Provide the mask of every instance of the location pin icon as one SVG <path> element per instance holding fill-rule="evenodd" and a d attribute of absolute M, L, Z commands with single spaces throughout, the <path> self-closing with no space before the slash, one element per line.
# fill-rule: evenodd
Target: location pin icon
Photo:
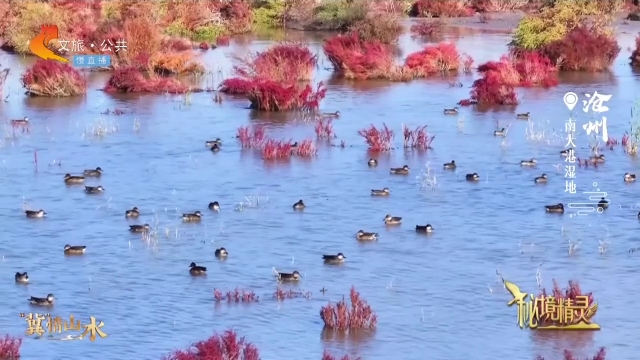
<path fill-rule="evenodd" d="M 565 104 L 570 111 L 572 111 L 578 101 L 578 97 L 576 93 L 572 92 L 567 92 L 564 96 L 563 100 Z"/>

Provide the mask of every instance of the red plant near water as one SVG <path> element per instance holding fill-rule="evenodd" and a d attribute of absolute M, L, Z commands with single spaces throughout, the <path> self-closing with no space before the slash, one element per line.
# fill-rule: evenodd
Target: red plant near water
<path fill-rule="evenodd" d="M 259 52 L 248 58 L 241 60 L 241 64 L 235 67 L 236 73 L 242 77 L 252 79 L 261 79 L 289 83 L 311 79 L 313 70 L 317 65 L 317 56 L 311 53 L 307 45 L 303 43 L 293 42 L 286 42 L 277 44 L 263 52 Z"/>
<path fill-rule="evenodd" d="M 0 338 L 0 359 L 20 359 L 20 348 L 22 343 L 22 339 L 12 337 L 8 335 L 5 335 L 4 339 Z"/>
<path fill-rule="evenodd" d="M 214 300 L 217 302 L 221 302 L 226 300 L 228 302 L 234 302 L 238 303 L 241 302 L 245 303 L 258 302 L 259 298 L 254 292 L 236 289 L 233 291 L 229 291 L 225 293 L 217 289 L 214 289 Z"/>
<path fill-rule="evenodd" d="M 587 26 L 578 26 L 567 33 L 562 39 L 549 43 L 540 50 L 552 61 L 558 64 L 561 70 L 570 71 L 585 71 L 598 72 L 607 70 L 611 65 L 621 50 L 615 38 L 609 35 L 593 29 Z"/>
<path fill-rule="evenodd" d="M 135 67 L 122 67 L 117 69 L 113 72 L 105 86 L 104 91 L 109 92 L 143 92 L 160 93 L 165 92 L 175 94 L 185 93 L 189 91 L 199 91 L 199 89 L 191 89 L 176 79 L 172 78 L 147 78 Z"/>
<path fill-rule="evenodd" d="M 58 97 L 65 97 L 86 94 L 87 84 L 85 79 L 78 71 L 68 64 L 55 61 L 39 60 L 22 75 L 21 81 L 28 94 L 35 96 Z"/>
<path fill-rule="evenodd" d="M 394 136 L 394 132 L 388 128 L 386 124 L 383 123 L 383 129 L 378 129 L 372 124 L 370 128 L 366 129 L 362 129 L 358 131 L 358 134 L 364 138 L 367 144 L 370 151 L 387 151 L 392 149 L 392 143 Z"/>
<path fill-rule="evenodd" d="M 333 128 L 332 119 L 326 119 L 320 118 L 316 123 L 315 128 L 315 132 L 318 139 L 329 139 L 335 137 L 335 133 Z"/>
<path fill-rule="evenodd" d="M 455 44 L 443 42 L 436 45 L 432 45 L 426 46 L 423 50 L 410 54 L 405 61 L 405 67 L 411 70 L 416 77 L 422 77 L 435 73 L 451 71 L 456 71 L 460 68 L 461 62 L 461 57 L 456 48 Z"/>
<path fill-rule="evenodd" d="M 313 295 L 309 292 L 305 292 L 290 290 L 286 291 L 279 288 L 277 288 L 273 295 L 273 297 L 279 301 L 281 301 L 285 299 L 304 298 L 308 299 Z"/>
<path fill-rule="evenodd" d="M 365 300 L 361 298 L 359 292 L 352 286 L 350 293 L 350 298 L 351 302 L 350 307 L 343 298 L 335 304 L 330 303 L 322 307 L 320 312 L 320 316 L 327 328 L 342 330 L 371 329 L 375 328 L 377 324 L 377 316 L 370 306 Z"/>
<path fill-rule="evenodd" d="M 414 3 L 409 13 L 411 16 L 418 17 L 468 17 L 473 16 L 475 12 L 471 7 L 465 6 L 464 2 L 458 1 L 449 1 L 427 0 L 419 0 Z"/>
<path fill-rule="evenodd" d="M 326 88 L 323 82 L 319 83 L 315 90 L 308 84 L 302 89 L 296 84 L 292 84 L 288 85 L 280 82 L 269 80 L 247 80 L 239 78 L 231 78 L 223 81 L 219 88 L 219 92 L 242 95 L 246 95 L 251 103 L 251 108 L 264 111 L 287 111 L 291 110 L 312 111 L 318 109 L 321 101 L 326 95 Z"/>
<path fill-rule="evenodd" d="M 346 78 L 353 79 L 380 79 L 387 78 L 395 67 L 394 56 L 389 47 L 378 41 L 374 41 L 366 42 L 361 40 L 357 33 L 353 32 L 346 35 L 338 35 L 325 40 L 323 47 L 325 53 L 332 65 L 335 71 Z"/>
<path fill-rule="evenodd" d="M 221 36 L 216 39 L 216 46 L 229 46 L 230 44 L 230 37 L 228 36 Z"/>
<path fill-rule="evenodd" d="M 298 146 L 294 147 L 294 149 L 292 153 L 293 154 L 300 157 L 311 157 L 316 155 L 317 154 L 317 150 L 313 142 L 314 141 L 307 139 L 309 140 L 304 140 L 299 143 Z"/>
<path fill-rule="evenodd" d="M 282 159 L 287 159 L 291 157 L 293 148 L 293 144 L 289 141 L 283 141 L 271 139 L 267 139 L 262 147 L 262 151 L 263 159 L 267 160 Z"/>
<path fill-rule="evenodd" d="M 413 35 L 417 36 L 426 37 L 430 37 L 435 36 L 441 34 L 444 23 L 440 20 L 435 20 L 437 21 L 420 22 L 411 26 L 410 31 Z"/>
<path fill-rule="evenodd" d="M 232 330 L 227 330 L 222 334 L 216 334 L 206 340 L 195 343 L 185 350 L 178 350 L 163 359 L 166 360 L 256 360 L 260 360 L 260 356 L 257 348 L 252 344 L 246 341 L 244 337 L 240 337 Z"/>
<path fill-rule="evenodd" d="M 239 140 L 242 148 L 258 148 L 262 147 L 266 139 L 264 127 L 257 125 L 255 126 L 242 126 L 237 129 L 237 136 L 236 136 Z"/>
<path fill-rule="evenodd" d="M 350 356 L 345 354 L 342 358 L 337 358 L 330 353 L 325 349 L 321 360 L 361 360 L 361 358 L 360 357 L 353 359 L 349 357 Z"/>
<path fill-rule="evenodd" d="M 592 293 L 584 294 L 581 289 L 578 282 L 569 280 L 567 289 L 562 289 L 554 279 L 553 281 L 553 289 L 550 295 L 547 294 L 546 289 L 543 289 L 537 298 L 546 298 L 547 296 L 551 296 L 555 298 L 557 303 L 569 299 L 575 304 L 576 298 L 580 296 L 587 296 L 587 307 L 593 306 L 595 302 Z M 564 324 L 557 324 L 550 320 L 542 317 L 539 324 L 540 326 L 555 325 L 566 325 Z M 578 323 L 581 319 L 577 310 L 572 323 Z M 540 314 L 542 314 L 545 308 L 539 308 Z M 545 306 L 539 303 L 540 307 Z"/>
<path fill-rule="evenodd" d="M 514 105 L 518 104 L 518 101 L 514 86 L 504 83 L 502 78 L 499 73 L 492 71 L 481 72 L 480 68 L 478 69 L 484 76 L 474 81 L 470 94 L 470 99 L 461 100 L 458 104 L 464 106 L 473 104 L 488 105 Z"/>
<path fill-rule="evenodd" d="M 640 67 L 640 36 L 637 36 L 635 40 L 635 50 L 634 48 L 629 59 L 631 60 L 630 64 L 635 67 Z"/>
<path fill-rule="evenodd" d="M 604 347 L 601 347 L 597 353 L 591 358 L 588 357 L 583 360 L 606 360 L 606 352 Z M 580 360 L 569 350 L 565 349 L 563 352 L 563 360 Z M 536 360 L 545 360 L 542 356 L 538 356 L 537 355 Z"/>
<path fill-rule="evenodd" d="M 412 130 L 407 127 L 403 125 L 404 144 L 404 148 L 411 148 L 419 150 L 431 149 L 431 145 L 436 135 L 430 136 L 427 129 L 427 125 L 422 126 L 418 126 L 415 130 Z"/>
<path fill-rule="evenodd" d="M 231 79 L 226 79 L 220 84 L 219 89 L 220 92 L 229 94 L 238 95 L 245 95 L 251 92 L 254 86 L 254 82 L 253 81 L 240 78 L 229 78 Z"/>

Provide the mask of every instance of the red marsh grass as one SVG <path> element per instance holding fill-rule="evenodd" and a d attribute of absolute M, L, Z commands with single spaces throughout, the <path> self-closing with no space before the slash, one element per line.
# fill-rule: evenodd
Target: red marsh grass
<path fill-rule="evenodd" d="M 386 79 L 395 67 L 394 60 L 394 56 L 389 47 L 378 41 L 362 41 L 356 32 L 352 32 L 345 35 L 338 35 L 325 40 L 323 45 L 323 49 L 328 59 L 337 73 L 349 79 Z"/>
<path fill-rule="evenodd" d="M 68 64 L 55 61 L 39 60 L 22 75 L 21 81 L 28 94 L 34 96 L 57 97 L 65 97 L 85 94 L 87 89 L 87 84 L 86 80 L 78 71 Z"/>
<path fill-rule="evenodd" d="M 432 21 L 422 21 L 418 23 L 411 26 L 410 31 L 414 36 L 427 37 L 433 37 L 441 34 L 445 23 L 440 19 Z"/>
<path fill-rule="evenodd" d="M 630 58 L 629 57 L 631 66 L 636 67 L 640 67 L 640 35 L 636 37 L 635 42 L 635 49 L 633 49 Z"/>
<path fill-rule="evenodd" d="M 428 45 L 420 51 L 408 55 L 405 61 L 405 67 L 409 69 L 414 73 L 414 77 L 425 77 L 432 74 L 445 72 L 456 71 L 460 69 L 462 64 L 460 55 L 457 50 L 456 46 L 452 43 L 443 42 L 435 45 Z"/>
<path fill-rule="evenodd" d="M 214 288 L 214 298 L 215 302 L 223 302 L 223 301 L 239 303 L 239 302 L 246 303 L 259 302 L 259 297 L 253 291 L 249 291 L 241 290 L 236 288 L 234 291 L 228 291 L 224 293 L 220 290 Z"/>
<path fill-rule="evenodd" d="M 325 349 L 321 360 L 361 360 L 361 358 L 360 357 L 356 358 L 352 358 L 348 356 L 350 355 L 345 354 L 343 357 L 339 358 L 333 355 L 327 350 Z"/>
<path fill-rule="evenodd" d="M 173 78 L 168 78 L 156 77 L 146 78 L 142 72 L 135 67 L 123 67 L 117 69 L 113 72 L 103 90 L 107 92 L 125 92 L 129 93 L 134 92 L 164 93 L 181 94 L 191 91 L 201 91 L 198 89 L 190 89 L 190 87 Z"/>
<path fill-rule="evenodd" d="M 230 44 L 230 37 L 228 36 L 221 36 L 216 39 L 216 46 L 229 46 Z"/>
<path fill-rule="evenodd" d="M 235 73 L 240 77 L 252 79 L 261 79 L 291 83 L 299 81 L 307 81 L 312 79 L 313 70 L 317 67 L 317 56 L 310 52 L 307 44 L 300 42 L 281 42 L 262 52 L 258 52 L 240 60 L 240 64 L 234 68 Z"/>
<path fill-rule="evenodd" d="M 420 0 L 415 2 L 414 2 L 409 12 L 409 15 L 415 17 L 434 17 L 438 18 L 449 17 L 471 17 L 476 13 L 471 7 L 467 5 L 467 1 L 452 0 L 448 1 Z"/>
<path fill-rule="evenodd" d="M 237 137 L 240 143 L 242 148 L 260 148 L 263 146 L 266 139 L 265 130 L 263 126 L 257 125 L 252 126 L 242 126 L 237 129 Z"/>
<path fill-rule="evenodd" d="M 569 31 L 562 39 L 549 43 L 542 48 L 541 52 L 549 58 L 553 62 L 559 65 L 560 70 L 565 71 L 580 71 L 599 72 L 608 70 L 621 50 L 614 36 L 603 31 L 594 26 L 589 26 L 581 25 Z"/>
<path fill-rule="evenodd" d="M 343 299 L 334 304 L 329 303 L 321 308 L 320 316 L 324 323 L 326 328 L 341 330 L 345 331 L 361 329 L 374 329 L 377 324 L 377 316 L 365 300 L 361 298 L 354 286 L 350 291 L 350 305 Z"/>
<path fill-rule="evenodd" d="M 553 288 L 551 294 L 548 294 L 544 288 L 537 297 L 540 298 L 545 298 L 548 296 L 552 296 L 556 299 L 556 303 L 570 299 L 574 305 L 578 296 L 588 296 L 587 307 L 594 305 L 595 301 L 592 293 L 587 294 L 583 293 L 578 282 L 576 281 L 568 281 L 568 287 L 564 289 L 559 286 L 555 279 L 553 281 Z M 549 319 L 540 319 L 539 326 L 562 325 L 558 323 L 555 323 Z M 576 315 L 574 320 L 574 324 L 581 320 L 576 311 Z M 545 309 L 539 308 L 540 314 Z"/>
<path fill-rule="evenodd" d="M 20 359 L 20 348 L 22 343 L 22 339 L 12 337 L 6 334 L 5 337 L 0 339 L 0 359 Z"/>
<path fill-rule="evenodd" d="M 416 129 L 412 130 L 403 124 L 404 146 L 405 149 L 427 150 L 432 148 L 431 145 L 435 137 L 435 135 L 430 136 L 430 135 L 427 129 L 428 125 L 420 126 L 416 127 Z"/>
<path fill-rule="evenodd" d="M 263 159 L 267 160 L 288 159 L 292 156 L 305 157 L 311 157 L 317 155 L 317 150 L 312 140 L 303 140 L 295 146 L 291 141 L 287 141 L 271 139 L 266 139 L 262 148 Z"/>
<path fill-rule="evenodd" d="M 153 54 L 149 59 L 148 63 L 151 70 L 160 74 L 184 74 L 191 73 L 202 74 L 205 70 L 203 65 L 193 60 L 194 54 L 190 51 L 184 51 L 182 52 L 165 52 Z"/>
<path fill-rule="evenodd" d="M 312 296 L 311 292 L 305 292 L 290 290 L 286 291 L 279 288 L 277 288 L 273 295 L 274 298 L 279 301 L 282 301 L 286 299 L 304 298 L 308 299 Z"/>
<path fill-rule="evenodd" d="M 240 337 L 232 330 L 227 330 L 221 334 L 215 334 L 211 337 L 205 340 L 193 344 L 188 348 L 184 350 L 177 350 L 168 356 L 164 357 L 163 360 L 201 360 L 205 359 L 210 360 L 260 360 L 259 352 L 256 346 L 246 341 L 244 337 Z"/>
<path fill-rule="evenodd" d="M 224 93 L 242 95 L 246 95 L 251 104 L 250 107 L 257 110 L 266 111 L 288 111 L 292 110 L 309 111 L 318 110 L 320 102 L 326 95 L 326 88 L 323 82 L 319 83 L 315 90 L 309 85 L 301 88 L 296 84 L 284 84 L 280 82 L 269 80 L 249 80 L 238 78 L 231 78 L 223 81 L 218 90 Z"/>
<path fill-rule="evenodd" d="M 314 130 L 317 138 L 320 139 L 330 139 L 335 137 L 335 133 L 333 127 L 333 119 L 328 119 L 320 118 L 316 123 Z"/>
<path fill-rule="evenodd" d="M 358 34 L 359 37 L 364 41 L 379 41 L 384 44 L 393 44 L 397 42 L 404 29 L 401 22 L 401 18 L 397 14 L 381 12 L 369 12 L 364 18 L 355 22 L 350 26 L 349 30 Z"/>
<path fill-rule="evenodd" d="M 383 127 L 379 129 L 372 124 L 369 128 L 362 129 L 358 131 L 358 135 L 364 138 L 368 146 L 368 150 L 373 152 L 384 151 L 388 151 L 392 149 L 392 144 L 394 136 L 394 132 L 388 128 L 386 124 L 383 123 Z"/>
<path fill-rule="evenodd" d="M 606 352 L 604 347 L 601 347 L 596 354 L 592 357 L 589 357 L 583 359 L 585 360 L 606 360 Z M 579 360 L 578 356 L 573 355 L 573 352 L 569 350 L 565 349 L 563 352 L 563 355 L 562 360 Z M 537 356 L 535 360 L 544 360 L 546 359 L 541 356 Z"/>

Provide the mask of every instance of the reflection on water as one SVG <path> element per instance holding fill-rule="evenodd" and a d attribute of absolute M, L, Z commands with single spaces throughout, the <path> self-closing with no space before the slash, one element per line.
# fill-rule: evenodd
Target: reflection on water
<path fill-rule="evenodd" d="M 9 101 L 0 105 L 5 119 L 32 118 L 30 133 L 10 132 L 0 151 L 0 167 L 5 179 L 0 190 L 4 240 L 0 246 L 1 290 L 0 328 L 12 335 L 22 335 L 26 325 L 17 314 L 28 311 L 27 298 L 53 292 L 58 300 L 52 311 L 59 316 L 100 317 L 110 337 L 94 341 L 59 342 L 24 339 L 24 359 L 93 357 L 154 359 L 230 326 L 258 346 L 264 359 L 318 360 L 326 347 L 334 354 L 357 354 L 367 359 L 388 359 L 400 354 L 407 359 L 457 359 L 532 359 L 539 353 L 555 360 L 564 346 L 591 355 L 598 346 L 607 346 L 612 359 L 632 359 L 637 351 L 633 334 L 638 326 L 630 316 L 640 305 L 628 301 L 627 290 L 633 288 L 637 260 L 626 251 L 633 245 L 638 224 L 637 190 L 634 185 L 622 186 L 622 173 L 638 171 L 638 160 L 624 154 L 621 148 L 606 150 L 607 163 L 600 168 L 578 169 L 578 188 L 596 182 L 611 195 L 612 206 L 603 215 L 574 218 L 545 214 L 544 205 L 572 200 L 564 191 L 562 160 L 557 154 L 564 144 L 551 140 L 569 115 L 562 101 L 565 92 L 613 94 L 608 115 L 610 136 L 618 138 L 628 129 L 629 107 L 636 98 L 637 78 L 625 61 L 634 37 L 620 38 L 622 52 L 611 73 L 563 75 L 563 85 L 552 89 L 518 89 L 523 103 L 516 108 L 498 107 L 486 112 L 469 106 L 457 116 L 444 116 L 443 111 L 467 96 L 475 76 L 437 77 L 407 83 L 355 82 L 336 79 L 321 64 L 312 82 L 326 81 L 329 88 L 322 110 L 342 112 L 333 122 L 339 148 L 320 142 L 317 158 L 265 163 L 257 150 L 241 150 L 235 139 L 238 126 L 264 124 L 270 137 L 297 141 L 315 137 L 313 122 L 297 114 L 258 113 L 247 109 L 249 101 L 226 96 L 217 104 L 209 93 L 193 93 L 187 103 L 184 96 L 109 94 L 98 91 L 109 74 L 89 74 L 90 89 L 86 96 L 73 99 L 24 98 L 19 75 L 32 58 L 6 57 L 2 62 L 13 67 L 5 91 Z M 603 327 L 598 333 L 534 333 L 519 329 L 505 292 L 490 292 L 497 271 L 525 288 L 533 289 L 540 260 L 543 284 L 577 278 L 585 291 L 593 291 L 601 309 L 595 319 Z M 378 314 L 378 328 L 374 334 L 341 334 L 324 330 L 318 313 L 322 305 L 342 299 L 353 284 Z M 263 38 L 242 37 L 248 41 L 201 54 L 212 73 L 199 79 L 203 87 L 232 74 L 232 57 L 265 48 L 271 43 Z M 461 33 L 456 45 L 481 63 L 505 53 L 508 34 Z M 273 267 L 286 271 L 300 270 L 304 277 L 296 290 L 313 292 L 311 299 L 274 300 Z M 357 130 L 384 122 L 395 131 L 394 152 L 370 154 Z M 402 123 L 411 128 L 425 124 L 436 137 L 431 151 L 402 151 Z M 81 187 L 65 187 L 62 176 L 98 166 L 106 170 L 100 179 L 86 179 L 86 185 L 108 189 L 100 196 L 86 196 Z M 229 290 L 237 287 L 257 292 L 260 303 L 239 305 L 213 302 L 213 288 Z M 148 240 L 128 232 L 128 225 L 151 223 L 158 237 Z M 322 254 L 342 252 L 349 258 L 342 267 L 322 266 Z M 287 31 L 293 40 L 306 35 L 314 52 L 321 54 L 321 35 Z M 353 237 L 359 229 L 381 233 L 379 241 L 361 245 Z M 74 258 L 63 257 L 64 244 L 87 245 L 87 255 Z M 49 216 L 41 221 L 27 221 L 22 211 L 23 202 L 30 209 L 45 209 Z M 419 179 L 427 164 L 438 180 L 434 192 L 424 187 Z M 180 214 L 200 209 L 205 214 L 200 224 L 182 224 Z M 187 270 L 191 261 L 208 267 L 208 276 L 193 280 Z M 423 45 L 406 35 L 399 40 L 405 55 Z M 225 142 L 219 154 L 208 151 L 203 141 L 219 137 Z M 427 237 L 414 233 L 415 224 L 431 223 L 437 231 Z M 410 176 L 389 176 L 389 168 L 407 164 L 413 170 Z M 583 240 L 577 255 L 567 256 L 567 237 Z M 27 270 L 32 284 L 16 287 L 12 275 Z M 382 219 L 387 214 L 404 217 L 402 226 L 385 227 Z M 510 127 L 506 143 L 492 135 L 497 124 Z M 95 124 L 108 124 L 117 131 L 86 135 Z M 136 205 L 143 212 L 138 220 L 124 219 L 124 211 Z M 583 133 L 577 140 L 578 154 L 587 154 L 589 140 Z M 535 169 L 521 169 L 518 161 L 534 157 L 540 162 Z M 370 189 L 390 187 L 389 198 L 370 197 Z M 217 261 L 213 252 L 223 245 L 231 254 L 225 262 Z M 615 239 L 605 255 L 598 254 L 599 240 Z M 308 205 L 304 212 L 293 212 L 290 206 L 300 198 Z M 546 171 L 550 183 L 538 187 L 532 179 Z M 532 112 L 532 123 L 515 119 L 515 112 Z M 478 172 L 482 181 L 469 185 L 463 175 Z M 456 159 L 457 171 L 441 171 L 441 164 Z M 545 133 L 546 138 L 526 137 L 530 126 Z M 219 214 L 206 210 L 212 200 L 222 204 Z M 120 116 L 100 114 L 115 107 L 126 112 Z M 379 160 L 379 167 L 367 167 L 370 156 Z M 522 244 L 544 251 L 521 252 Z M 575 112 L 579 125 L 588 119 L 584 114 Z M 448 86 L 452 80 L 464 83 L 462 88 Z M 457 34 L 444 33 L 445 39 L 455 39 Z M 255 198 L 268 199 L 252 207 Z"/>

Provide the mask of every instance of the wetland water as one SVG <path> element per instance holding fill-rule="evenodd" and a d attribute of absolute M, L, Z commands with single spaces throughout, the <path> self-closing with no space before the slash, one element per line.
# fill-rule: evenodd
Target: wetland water
<path fill-rule="evenodd" d="M 231 326 L 257 346 L 263 359 L 319 360 L 324 347 L 336 354 L 357 354 L 366 359 L 533 359 L 537 353 L 556 359 L 564 347 L 592 356 L 598 346 L 607 346 L 610 359 L 632 359 L 640 349 L 631 335 L 640 329 L 633 315 L 640 310 L 626 292 L 638 286 L 637 258 L 627 250 L 640 246 L 632 234 L 638 227 L 638 184 L 624 184 L 622 174 L 639 171 L 638 161 L 617 148 L 605 151 L 607 163 L 602 167 L 577 170 L 578 195 L 564 193 L 564 171 L 558 171 L 564 126 L 569 114 L 562 101 L 565 92 L 611 94 L 608 136 L 620 139 L 629 126 L 629 110 L 637 95 L 638 77 L 627 64 L 633 35 L 619 35 L 622 50 L 610 74 L 568 76 L 558 88 L 520 90 L 522 105 L 485 113 L 464 107 L 459 116 L 444 116 L 441 111 L 467 96 L 473 75 L 396 84 L 370 82 L 354 84 L 331 80 L 326 59 L 321 62 L 315 81 L 328 81 L 329 89 L 322 106 L 325 111 L 339 110 L 343 116 L 334 122 L 338 145 L 344 139 L 346 149 L 320 144 L 317 159 L 267 164 L 251 151 L 242 151 L 234 138 L 239 125 L 263 124 L 274 138 L 315 138 L 313 123 L 285 121 L 283 116 L 257 114 L 245 109 L 249 102 L 226 97 L 217 105 L 207 93 L 192 94 L 190 106 L 183 104 L 183 96 L 113 96 L 94 90 L 104 84 L 107 74 L 91 74 L 88 94 L 83 98 L 58 100 L 25 98 L 18 76 L 32 60 L 4 54 L 0 62 L 13 68 L 4 91 L 11 96 L 1 106 L 5 120 L 28 116 L 32 122 L 29 135 L 7 129 L 0 151 L 2 215 L 0 326 L 4 333 L 23 336 L 27 324 L 17 314 L 38 311 L 29 306 L 26 298 L 54 293 L 58 299 L 51 313 L 67 319 L 70 313 L 85 322 L 92 315 L 104 321 L 107 338 L 93 342 L 23 339 L 23 359 L 132 358 L 153 360 Z M 583 290 L 592 291 L 601 308 L 595 318 L 602 331 L 586 334 L 535 335 L 516 326 L 516 310 L 505 305 L 510 298 L 497 281 L 496 269 L 527 292 L 537 292 L 536 271 L 540 262 L 543 285 L 550 289 L 554 277 L 564 286 L 569 279 L 579 280 Z M 368 338 L 346 339 L 323 334 L 319 310 L 329 300 L 338 301 L 354 284 L 378 314 L 378 330 Z M 445 35 L 480 63 L 497 57 L 506 51 L 509 35 L 465 31 L 463 36 Z M 579 201 L 596 181 L 613 203 L 604 214 L 575 217 L 545 214 L 544 205 Z M 367 168 L 368 153 L 356 130 L 385 122 L 396 132 L 396 151 L 378 156 L 379 167 Z M 283 271 L 299 270 L 305 276 L 299 285 L 282 287 L 313 292 L 312 299 L 272 300 L 276 285 L 271 268 Z M 433 150 L 423 153 L 402 151 L 402 122 L 412 127 L 426 124 L 436 136 Z M 258 40 L 208 52 L 204 58 L 209 68 L 229 74 L 231 53 L 261 50 L 273 42 Z M 104 168 L 103 178 L 86 183 L 106 187 L 103 196 L 86 196 L 80 187 L 65 187 L 62 176 L 98 166 Z M 214 304 L 213 289 L 231 290 L 237 287 L 253 290 L 261 296 L 259 304 Z M 149 244 L 127 231 L 130 224 L 147 222 L 158 228 L 157 244 Z M 547 134 L 544 142 L 526 140 L 527 121 L 514 119 L 516 112 L 531 112 L 534 127 L 543 126 Z M 422 189 L 418 178 L 428 162 L 437 175 L 437 190 Z M 589 141 L 581 127 L 588 119 L 578 105 L 578 155 L 585 157 Z M 343 266 L 323 266 L 320 255 L 341 252 L 349 258 Z M 359 244 L 353 235 L 359 229 L 381 233 L 376 243 Z M 182 225 L 181 212 L 204 211 L 202 224 Z M 65 258 L 62 249 L 66 244 L 87 246 L 86 256 Z M 26 219 L 21 207 L 25 201 L 30 209 L 46 209 L 47 219 Z M 208 268 L 208 277 L 191 278 L 187 266 L 193 261 Z M 221 152 L 212 155 L 203 142 L 217 136 L 225 141 Z M 492 135 L 497 122 L 509 129 L 506 148 Z M 236 205 L 253 196 L 262 198 L 258 207 L 234 212 Z M 18 287 L 12 279 L 16 271 L 28 271 L 32 283 Z M 428 237 L 414 233 L 415 224 L 431 223 L 436 231 Z M 143 211 L 139 221 L 126 221 L 123 212 L 136 205 Z M 382 220 L 385 214 L 404 217 L 402 226 L 385 227 Z M 391 176 L 388 169 L 406 164 L 413 170 L 410 176 Z M 407 36 L 400 41 L 405 55 L 421 47 Z M 99 122 L 116 132 L 97 138 L 91 129 Z M 231 254 L 224 263 L 214 258 L 214 250 L 223 245 Z M 390 187 L 390 197 L 370 197 L 370 189 Z M 548 185 L 536 186 L 532 179 L 544 172 L 551 176 Z M 535 157 L 539 163 L 535 169 L 522 168 L 518 161 Z M 583 240 L 576 255 L 568 256 L 568 241 Z M 216 215 L 205 209 L 210 201 L 219 201 L 223 210 Z M 294 212 L 290 206 L 300 198 L 308 205 L 304 212 Z M 479 184 L 466 182 L 463 175 L 476 171 L 481 177 Z M 101 115 L 108 107 L 126 110 L 124 116 Z M 444 172 L 441 165 L 455 158 L 458 171 Z M 599 240 L 611 242 L 605 255 L 598 254 Z M 322 55 L 320 39 L 313 38 L 310 45 Z M 448 81 L 461 81 L 464 88 L 449 88 Z M 39 161 L 35 172 L 34 150 Z"/>

